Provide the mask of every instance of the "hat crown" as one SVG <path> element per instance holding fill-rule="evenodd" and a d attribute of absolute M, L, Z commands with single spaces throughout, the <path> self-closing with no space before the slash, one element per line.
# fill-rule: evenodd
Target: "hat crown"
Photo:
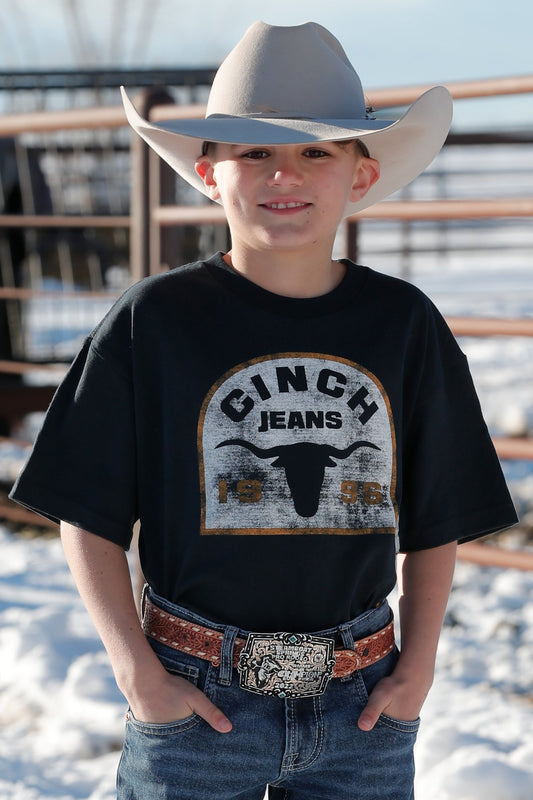
<path fill-rule="evenodd" d="M 271 26 L 263 22 L 256 22 L 247 31 L 241 40 L 222 63 L 213 81 L 205 117 L 219 116 L 320 119 L 366 119 L 366 111 L 364 95 L 360 80 L 337 39 L 322 26 L 311 22 L 296 26 Z"/>

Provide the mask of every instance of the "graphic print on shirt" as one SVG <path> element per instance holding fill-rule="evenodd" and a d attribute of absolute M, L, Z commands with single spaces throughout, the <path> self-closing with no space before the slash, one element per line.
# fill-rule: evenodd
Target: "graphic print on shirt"
<path fill-rule="evenodd" d="M 256 359 L 234 367 L 211 388 L 203 403 L 198 426 L 198 445 L 202 507 L 201 530 L 202 535 L 335 534 L 395 533 L 397 522 L 396 495 L 396 453 L 394 429 L 390 404 L 382 386 L 375 376 L 357 364 L 334 356 L 315 354 L 282 353 Z"/>

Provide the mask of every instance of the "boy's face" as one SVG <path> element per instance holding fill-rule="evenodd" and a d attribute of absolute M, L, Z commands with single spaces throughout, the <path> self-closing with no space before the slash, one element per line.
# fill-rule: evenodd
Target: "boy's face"
<path fill-rule="evenodd" d="M 222 144 L 211 145 L 208 154 L 197 161 L 196 170 L 204 181 L 211 199 L 221 201 L 226 213 L 232 237 L 232 247 L 244 246 L 248 249 L 299 250 L 323 246 L 331 250 L 338 225 L 343 217 L 346 202 L 360 200 L 379 176 L 379 165 L 375 160 L 362 157 L 354 142 L 344 143 L 327 142 L 302 145 L 257 146 Z"/>

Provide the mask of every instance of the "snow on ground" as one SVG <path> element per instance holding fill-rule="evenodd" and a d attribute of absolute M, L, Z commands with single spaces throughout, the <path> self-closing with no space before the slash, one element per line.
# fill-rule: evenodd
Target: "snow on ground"
<path fill-rule="evenodd" d="M 113 800 L 114 780 L 122 737 L 125 703 L 114 683 L 108 660 L 75 590 L 57 538 L 27 539 L 0 527 L 0 720 L 0 797 L 4 800 Z M 441 641 L 436 681 L 426 705 L 417 748 L 417 800 L 532 800 L 533 788 L 533 574 L 507 570 L 487 569 L 459 563 Z"/>
<path fill-rule="evenodd" d="M 86 798 L 93 800 L 110 800 L 113 796 L 113 776 L 122 735 L 123 701 L 115 685 L 107 659 L 90 621 L 74 589 L 58 539 L 26 539 L 12 536 L 4 529 L 0 529 L 0 648 L 1 658 L 0 681 L 0 796 L 3 800 L 26 800 Z"/>
<path fill-rule="evenodd" d="M 417 747 L 418 769 L 418 798 L 424 800 L 532 800 L 533 787 L 533 574 L 507 570 L 490 569 L 459 563 L 457 569 L 440 646 L 436 681 L 423 712 L 423 722 Z"/>

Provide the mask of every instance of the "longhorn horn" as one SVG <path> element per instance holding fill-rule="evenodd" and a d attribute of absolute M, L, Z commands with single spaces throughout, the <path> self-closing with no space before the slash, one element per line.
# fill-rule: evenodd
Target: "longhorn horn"
<path fill-rule="evenodd" d="M 327 449 L 328 454 L 333 457 L 341 458 L 343 459 L 348 457 L 357 449 L 361 447 L 369 447 L 373 449 L 380 450 L 381 448 L 372 443 L 367 441 L 362 440 L 353 443 L 343 450 L 330 446 Z"/>
<path fill-rule="evenodd" d="M 260 448 L 254 444 L 241 439 L 229 439 L 231 440 L 226 440 L 218 444 L 215 449 L 225 446 L 230 446 L 235 445 L 243 447 L 249 450 L 258 457 L 264 459 L 276 457 L 280 455 L 280 447 Z"/>

